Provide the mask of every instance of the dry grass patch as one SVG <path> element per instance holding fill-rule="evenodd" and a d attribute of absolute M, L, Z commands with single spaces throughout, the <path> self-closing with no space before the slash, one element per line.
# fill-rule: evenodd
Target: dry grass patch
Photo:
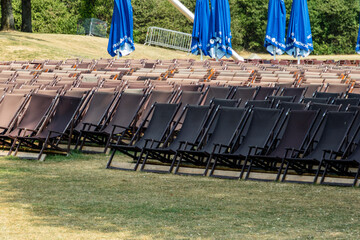
<path fill-rule="evenodd" d="M 105 169 L 108 156 L 75 154 L 71 157 L 53 157 L 43 163 L 9 158 L 0 158 L 0 239 L 7 239 L 175 239 L 203 238 L 208 239 L 336 239 L 340 238 L 355 239 L 360 235 L 360 224 L 359 189 L 259 182 L 223 180 L 200 177 L 191 177 L 110 170 Z"/>

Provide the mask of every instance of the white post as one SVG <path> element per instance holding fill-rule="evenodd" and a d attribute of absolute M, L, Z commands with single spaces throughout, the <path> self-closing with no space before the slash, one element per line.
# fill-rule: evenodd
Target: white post
<path fill-rule="evenodd" d="M 275 47 L 273 51 L 274 60 L 276 60 L 276 53 L 277 47 Z"/>
<path fill-rule="evenodd" d="M 200 48 L 201 57 L 201 61 L 203 61 L 203 53 L 201 49 Z"/>

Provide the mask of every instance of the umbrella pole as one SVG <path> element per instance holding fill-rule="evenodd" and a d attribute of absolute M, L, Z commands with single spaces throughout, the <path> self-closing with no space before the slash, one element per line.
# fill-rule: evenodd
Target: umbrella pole
<path fill-rule="evenodd" d="M 201 61 L 203 61 L 203 53 L 201 49 L 200 48 L 201 57 Z"/>
<path fill-rule="evenodd" d="M 273 51 L 274 60 L 276 60 L 276 53 L 277 47 L 275 47 Z"/>
<path fill-rule="evenodd" d="M 300 65 L 300 56 L 298 56 L 297 64 Z"/>
<path fill-rule="evenodd" d="M 120 59 L 120 52 L 121 51 L 117 50 L 117 59 Z"/>

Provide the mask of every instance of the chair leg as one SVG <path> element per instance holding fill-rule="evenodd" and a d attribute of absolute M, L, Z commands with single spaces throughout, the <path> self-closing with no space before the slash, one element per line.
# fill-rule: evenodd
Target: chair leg
<path fill-rule="evenodd" d="M 314 184 L 318 183 L 317 182 L 317 180 L 319 176 L 321 169 L 322 165 L 322 161 L 320 161 L 319 165 L 314 178 L 313 183 Z"/>
<path fill-rule="evenodd" d="M 285 168 L 281 182 L 284 182 L 286 178 L 287 173 L 289 168 L 290 162 L 287 162 L 286 168 Z"/>
<path fill-rule="evenodd" d="M 82 133 L 80 130 L 80 133 L 78 137 L 75 145 L 74 150 L 78 150 L 77 149 L 80 143 L 82 137 Z"/>
<path fill-rule="evenodd" d="M 110 166 L 115 155 L 116 151 L 116 149 L 113 149 L 113 151 L 107 164 L 106 168 L 110 168 Z"/>
<path fill-rule="evenodd" d="M 239 178 L 240 179 L 242 179 L 244 174 L 245 169 L 248 161 L 248 157 L 246 157 L 244 161 L 244 164 L 243 164 Z"/>
<path fill-rule="evenodd" d="M 145 165 L 149 155 L 149 152 L 146 152 L 146 154 L 141 166 L 140 170 L 143 171 L 145 167 Z M 140 157 L 142 156 L 141 154 Z"/>
<path fill-rule="evenodd" d="M 207 162 L 204 173 L 203 172 L 203 176 L 206 176 L 208 172 L 211 162 L 212 158 L 212 155 L 210 155 L 207 160 Z"/>
<path fill-rule="evenodd" d="M 325 180 L 326 175 L 328 170 L 329 164 L 327 163 L 326 162 L 325 166 L 320 182 L 320 184 L 323 184 Z"/>
<path fill-rule="evenodd" d="M 174 174 L 177 174 L 180 167 L 180 166 L 182 159 L 182 154 L 180 154 L 180 158 L 179 159 L 176 167 L 175 170 Z"/>
<path fill-rule="evenodd" d="M 174 167 L 177 157 L 177 155 L 178 157 L 177 152 L 174 156 L 170 166 L 169 171 L 168 173 L 172 173 L 172 171 Z"/>
<path fill-rule="evenodd" d="M 285 161 L 284 158 L 283 158 L 281 163 L 277 174 L 276 179 L 275 181 L 279 181 L 280 177 L 281 174 L 284 166 Z"/>
<path fill-rule="evenodd" d="M 357 172 L 354 179 L 353 186 L 354 188 L 356 186 L 360 172 L 360 164 L 357 171 Z"/>
<path fill-rule="evenodd" d="M 11 145 L 8 153 L 7 156 L 10 156 L 12 152 L 14 147 L 15 147 L 17 140 L 18 139 L 14 139 Z M 16 151 L 18 149 L 20 144 L 18 144 L 16 148 Z"/>
<path fill-rule="evenodd" d="M 218 159 L 216 156 L 214 159 L 214 162 L 211 169 L 209 176 L 212 176 L 214 173 Z"/>
<path fill-rule="evenodd" d="M 249 178 L 253 163 L 253 159 L 252 158 L 249 164 L 245 178 L 245 180 L 249 180 L 247 179 Z"/>
<path fill-rule="evenodd" d="M 45 142 L 44 142 L 39 154 L 37 160 L 40 160 L 43 153 L 46 148 L 46 146 L 48 142 L 48 137 Z"/>
<path fill-rule="evenodd" d="M 144 153 L 144 149 L 142 149 L 138 158 L 137 157 L 137 161 L 134 168 L 134 171 L 136 171 L 138 167 L 139 166 L 142 159 L 142 157 Z"/>

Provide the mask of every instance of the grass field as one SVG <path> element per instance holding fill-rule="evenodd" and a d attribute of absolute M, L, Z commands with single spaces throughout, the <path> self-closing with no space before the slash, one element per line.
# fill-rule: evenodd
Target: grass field
<path fill-rule="evenodd" d="M 0 239 L 169 239 L 358 239 L 360 234 L 360 190 L 356 188 L 348 188 L 247 181 L 224 180 L 199 177 L 154 174 L 148 173 L 105 170 L 108 156 L 73 153 L 70 157 L 49 156 L 45 162 L 25 160 L 14 158 L 0 157 Z M 107 39 L 83 36 L 48 34 L 31 34 L 15 32 L 0 32 L 0 60 L 60 59 L 73 58 L 110 58 L 106 51 Z M 140 45 L 136 45 L 137 50 L 129 58 L 167 59 L 194 57 L 182 52 Z M 348 56 L 315 56 L 320 59 L 359 59 L 358 55 Z M 268 55 L 258 54 L 262 57 L 272 58 Z M 240 53 L 245 57 L 252 53 Z"/>
<path fill-rule="evenodd" d="M 359 189 L 273 183 L 211 179 L 202 177 L 193 177 L 110 170 L 105 169 L 108 157 L 103 155 L 89 155 L 75 154 L 70 157 L 50 157 L 43 163 L 13 158 L 0 158 L 0 239 L 357 239 L 360 233 L 360 222 Z"/>
<path fill-rule="evenodd" d="M 8 32 L 3 32 L 0 32 L 0 53 L 1 51 L 0 61 L 9 60 L 22 60 L 45 59 L 54 59 L 63 60 L 69 58 L 81 58 L 88 59 L 111 58 L 107 51 L 107 43 L 108 39 L 104 38 L 76 35 L 52 34 L 25 33 L 12 31 Z M 180 58 L 178 59 L 189 58 L 200 59 L 199 57 L 180 51 L 175 51 L 158 47 L 146 46 L 140 44 L 136 44 L 136 51 L 124 58 L 143 59 L 169 59 Z M 308 59 L 316 58 L 321 60 L 330 59 L 360 59 L 360 55 L 332 55 L 331 56 L 323 55 L 319 56 L 315 55 L 309 55 Z M 258 56 L 264 59 L 272 59 L 272 55 L 259 53 Z M 253 53 L 244 51 L 238 53 L 245 58 L 248 58 Z M 285 54 L 281 56 L 277 56 L 278 59 L 294 59 L 288 55 Z"/>

